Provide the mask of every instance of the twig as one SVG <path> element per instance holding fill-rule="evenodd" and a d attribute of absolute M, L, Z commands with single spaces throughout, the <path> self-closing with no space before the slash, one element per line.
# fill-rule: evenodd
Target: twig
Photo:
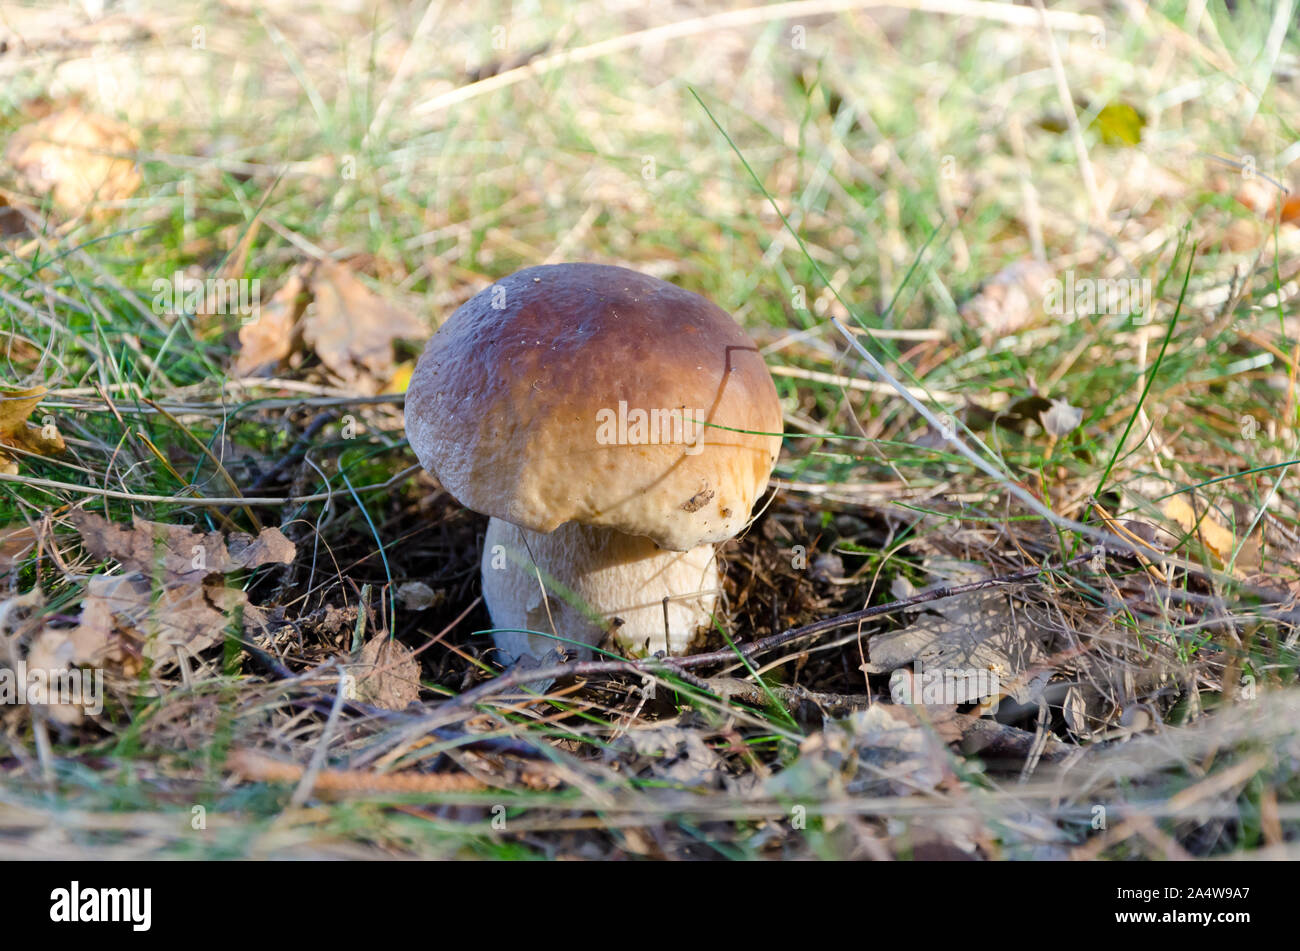
<path fill-rule="evenodd" d="M 315 776 L 315 788 L 324 793 L 397 793 L 438 793 L 483 791 L 489 788 L 485 783 L 470 775 L 462 773 L 440 774 L 387 774 L 359 771 L 324 769 Z M 230 770 L 247 780 L 258 782 L 293 783 L 302 781 L 307 771 L 300 765 L 283 762 L 252 750 L 234 750 L 228 757 L 226 763 Z"/>
<path fill-rule="evenodd" d="M 832 717 L 841 717 L 858 710 L 865 710 L 870 704 L 870 697 L 866 695 L 849 695 L 815 691 L 796 685 L 769 684 L 768 688 L 792 714 L 804 703 L 812 703 L 826 715 Z M 729 699 L 735 699 L 752 706 L 765 707 L 771 702 L 768 694 L 758 685 L 746 680 L 718 675 L 704 682 L 712 692 Z"/>
<path fill-rule="evenodd" d="M 299 437 L 281 461 L 273 468 L 261 474 L 249 488 L 249 492 L 257 492 L 286 478 L 290 469 L 297 465 L 312 447 L 314 439 L 325 426 L 338 418 L 338 413 L 329 411 L 317 415 Z"/>

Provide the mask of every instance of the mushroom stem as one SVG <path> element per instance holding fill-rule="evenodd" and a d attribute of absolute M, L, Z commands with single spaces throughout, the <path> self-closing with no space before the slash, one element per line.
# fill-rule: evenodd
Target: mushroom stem
<path fill-rule="evenodd" d="M 484 598 L 496 627 L 506 629 L 495 635 L 495 642 L 510 663 L 527 654 L 540 659 L 553 649 L 577 651 L 580 657 L 590 657 L 590 649 L 573 644 L 601 645 L 609 633 L 613 647 L 633 658 L 664 650 L 673 655 L 687 652 L 702 626 L 710 625 L 721 587 L 714 546 L 709 543 L 684 552 L 665 550 L 646 537 L 627 535 L 611 529 L 567 522 L 551 533 L 541 534 L 492 517 L 486 533 L 482 570 Z M 666 622 L 664 599 L 669 597 Z"/>

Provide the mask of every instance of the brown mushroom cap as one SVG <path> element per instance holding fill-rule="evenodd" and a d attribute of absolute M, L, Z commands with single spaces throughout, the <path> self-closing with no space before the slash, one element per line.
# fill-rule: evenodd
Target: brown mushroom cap
<path fill-rule="evenodd" d="M 623 268 L 588 263 L 531 267 L 504 278 L 463 304 L 431 339 L 411 378 L 406 401 L 406 432 L 421 463 L 464 506 L 538 532 L 549 532 L 568 521 L 609 527 L 681 551 L 733 537 L 746 522 L 756 498 L 764 489 L 781 445 L 782 416 L 773 381 L 754 343 L 727 313 L 704 298 L 663 281 Z"/>

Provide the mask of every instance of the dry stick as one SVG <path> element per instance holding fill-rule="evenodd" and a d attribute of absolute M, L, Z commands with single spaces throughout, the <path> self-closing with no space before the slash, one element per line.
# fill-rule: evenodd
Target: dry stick
<path fill-rule="evenodd" d="M 681 657 L 618 661 L 590 661 L 555 665 L 551 667 L 511 672 L 470 690 L 433 708 L 430 714 L 436 716 L 474 704 L 484 697 L 538 680 L 611 673 L 634 673 L 651 672 L 671 675 L 680 673 L 682 669 L 729 662 L 779 647 L 796 640 L 882 616 L 897 613 L 915 605 L 998 586 L 1031 581 L 1046 571 L 1062 570 L 1090 561 L 1093 556 L 1089 553 L 1069 560 L 1058 568 L 1036 567 L 984 580 L 934 589 L 900 600 L 821 620 L 730 649 Z"/>
<path fill-rule="evenodd" d="M 791 686 L 772 684 L 767 689 L 792 713 L 803 703 L 810 703 L 818 707 L 831 717 L 845 716 L 854 711 L 865 709 L 870 705 L 871 697 L 865 694 L 858 695 L 830 693 L 811 690 L 797 685 Z M 710 691 L 728 699 L 737 699 L 751 706 L 765 707 L 772 701 L 762 687 L 749 681 L 731 677 L 717 676 L 704 681 Z"/>
<path fill-rule="evenodd" d="M 318 793 L 351 794 L 389 794 L 474 792 L 489 789 L 486 783 L 466 773 L 390 774 L 350 770 L 322 769 L 314 777 L 314 787 Z M 254 750 L 240 749 L 231 752 L 226 762 L 231 771 L 249 781 L 278 783 L 301 783 L 307 771 L 300 765 L 283 762 Z"/>
<path fill-rule="evenodd" d="M 285 456 L 275 467 L 260 475 L 248 491 L 255 493 L 288 477 L 289 470 L 298 464 L 313 446 L 313 441 L 324 427 L 338 418 L 338 414 L 332 410 L 317 415 L 299 437 Z"/>
<path fill-rule="evenodd" d="M 885 393 L 893 393 L 895 388 L 885 383 L 794 367 L 777 365 L 769 368 L 772 375 L 799 379 L 835 386 L 840 386 L 862 392 Z M 910 392 L 919 397 L 929 397 L 939 402 L 961 403 L 965 398 L 956 394 L 943 391 L 928 392 L 918 388 L 909 388 Z"/>

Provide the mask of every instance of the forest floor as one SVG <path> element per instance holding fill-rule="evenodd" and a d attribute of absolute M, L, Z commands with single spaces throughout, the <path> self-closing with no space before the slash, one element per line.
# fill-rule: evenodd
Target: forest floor
<path fill-rule="evenodd" d="M 379 3 L 364 12 L 301 0 L 181 4 L 146 1 L 96 10 L 0 5 L 0 339 L 7 387 L 0 408 L 0 667 L 85 672 L 97 703 L 42 704 L 0 694 L 0 857 L 930 857 L 977 858 L 1300 857 L 1300 489 L 1297 400 L 1300 42 L 1285 5 L 1077 2 L 1044 25 L 1033 5 L 812 2 L 777 8 L 534 3 L 511 19 L 509 4 Z M 402 392 L 423 342 L 460 303 L 516 268 L 568 259 L 623 264 L 702 293 L 736 316 L 762 348 L 784 406 L 785 446 L 751 527 L 721 550 L 727 589 L 708 664 L 618 663 L 559 679 L 541 699 L 502 679 L 477 581 L 485 519 L 458 506 L 417 463 L 403 435 Z M 990 695 L 897 703 L 910 670 L 987 673 Z"/>

